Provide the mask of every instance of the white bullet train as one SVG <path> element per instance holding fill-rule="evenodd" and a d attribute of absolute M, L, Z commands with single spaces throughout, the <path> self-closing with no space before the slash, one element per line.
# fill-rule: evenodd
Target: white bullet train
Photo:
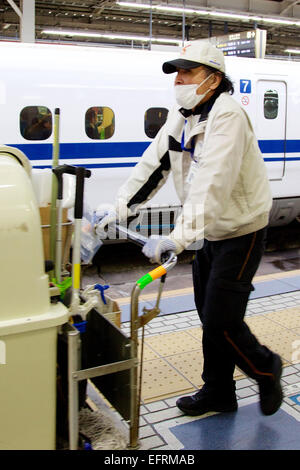
<path fill-rule="evenodd" d="M 116 192 L 166 119 L 167 113 L 174 102 L 173 86 L 174 76 L 164 74 L 161 67 L 163 62 L 177 56 L 177 52 L 120 49 L 47 44 L 28 44 L 0 42 L 0 143 L 16 147 L 24 152 L 31 162 L 33 171 L 40 174 L 52 165 L 53 126 L 55 108 L 60 108 L 60 164 L 82 165 L 92 170 L 92 177 L 86 181 L 85 192 L 87 206 L 94 209 L 101 203 L 113 202 Z M 248 113 L 252 121 L 266 165 L 272 189 L 274 202 L 269 225 L 285 225 L 300 215 L 300 137 L 299 116 L 300 94 L 300 64 L 292 61 L 269 60 L 226 57 L 227 73 L 235 84 L 235 92 L 233 96 Z M 150 203 L 160 222 L 163 211 L 171 212 L 174 216 L 170 221 L 171 226 L 179 205 L 171 178 Z"/>

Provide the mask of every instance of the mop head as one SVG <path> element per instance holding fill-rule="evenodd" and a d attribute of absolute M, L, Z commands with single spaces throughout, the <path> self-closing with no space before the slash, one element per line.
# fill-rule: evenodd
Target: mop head
<path fill-rule="evenodd" d="M 82 408 L 79 413 L 79 429 L 81 433 L 89 439 L 93 450 L 124 450 L 127 448 L 128 440 L 123 432 L 115 426 L 116 424 L 105 410 L 95 410 L 93 411 L 88 408 Z"/>

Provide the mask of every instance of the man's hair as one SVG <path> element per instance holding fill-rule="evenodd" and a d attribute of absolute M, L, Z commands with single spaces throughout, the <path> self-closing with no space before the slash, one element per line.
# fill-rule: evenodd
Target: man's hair
<path fill-rule="evenodd" d="M 234 86 L 232 82 L 228 76 L 224 73 L 217 70 L 215 68 L 204 65 L 203 67 L 204 67 L 207 73 L 207 76 L 212 73 L 217 73 L 221 75 L 222 79 L 219 85 L 215 91 L 215 94 L 220 94 L 224 92 L 229 92 L 227 93 L 233 94 L 234 92 Z"/>

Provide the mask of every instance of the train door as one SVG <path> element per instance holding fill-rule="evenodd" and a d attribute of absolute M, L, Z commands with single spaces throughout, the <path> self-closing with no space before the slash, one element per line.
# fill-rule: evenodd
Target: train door
<path fill-rule="evenodd" d="M 284 176 L 285 164 L 286 142 L 286 106 L 287 94 L 286 83 L 282 81 L 259 80 L 257 83 L 257 123 L 256 133 L 263 156 L 266 163 L 269 179 L 274 180 L 280 179 Z"/>

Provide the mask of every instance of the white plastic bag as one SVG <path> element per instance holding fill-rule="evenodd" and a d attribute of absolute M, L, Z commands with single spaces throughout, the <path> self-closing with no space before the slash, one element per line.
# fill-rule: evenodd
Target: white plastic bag
<path fill-rule="evenodd" d="M 91 262 L 94 256 L 102 245 L 103 243 L 96 234 L 94 228 L 99 219 L 96 214 L 96 212 L 87 207 L 84 212 L 82 220 L 81 231 L 81 259 L 83 263 L 88 264 Z"/>

